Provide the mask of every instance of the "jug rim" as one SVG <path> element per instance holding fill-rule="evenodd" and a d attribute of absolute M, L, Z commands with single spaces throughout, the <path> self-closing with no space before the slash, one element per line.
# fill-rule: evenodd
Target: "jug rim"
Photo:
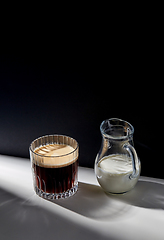
<path fill-rule="evenodd" d="M 100 126 L 100 130 L 103 135 L 109 138 L 114 139 L 123 140 L 129 138 L 131 136 L 133 136 L 134 132 L 134 127 L 127 121 L 123 120 L 119 118 L 108 118 L 110 119 L 103 120 Z M 127 131 L 127 135 L 121 136 L 117 137 L 119 136 L 113 136 L 105 132 L 110 129 L 111 125 L 110 127 L 109 122 L 110 122 L 114 121 L 112 122 L 116 121 L 118 123 L 122 123 L 122 125 L 123 127 L 123 123 L 129 127 L 126 128 L 130 131 Z M 108 128 L 106 129 L 103 128 L 103 125 L 106 123 L 108 123 Z"/>

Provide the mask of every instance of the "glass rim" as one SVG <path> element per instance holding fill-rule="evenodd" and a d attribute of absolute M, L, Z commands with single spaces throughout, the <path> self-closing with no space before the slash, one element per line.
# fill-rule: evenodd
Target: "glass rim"
<path fill-rule="evenodd" d="M 39 137 L 32 141 L 29 147 L 29 150 L 34 154 L 40 157 L 53 158 L 60 157 L 64 157 L 68 155 L 72 154 L 79 148 L 79 144 L 78 144 L 77 140 L 76 140 L 73 138 L 66 135 L 52 134 L 48 135 L 46 135 Z M 77 145 L 77 147 L 72 151 L 66 154 L 59 155 L 53 156 L 47 156 L 36 153 L 32 148 L 32 145 L 36 140 L 41 139 L 45 137 L 49 137 L 47 136 L 52 136 L 65 137 L 69 138 L 75 141 Z M 49 144 L 44 144 L 47 145 L 51 145 Z M 63 145 L 65 144 L 60 144 Z M 69 144 L 68 146 L 70 146 Z"/>

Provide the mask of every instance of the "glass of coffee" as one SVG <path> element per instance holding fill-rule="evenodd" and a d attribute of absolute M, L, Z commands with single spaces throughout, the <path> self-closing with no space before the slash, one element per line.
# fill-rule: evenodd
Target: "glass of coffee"
<path fill-rule="evenodd" d="M 62 135 L 46 135 L 38 138 L 32 142 L 29 148 L 33 177 L 34 189 L 37 195 L 43 198 L 51 200 L 62 198 L 67 198 L 73 195 L 77 192 L 78 186 L 78 164 L 79 146 L 76 140 L 70 137 Z"/>

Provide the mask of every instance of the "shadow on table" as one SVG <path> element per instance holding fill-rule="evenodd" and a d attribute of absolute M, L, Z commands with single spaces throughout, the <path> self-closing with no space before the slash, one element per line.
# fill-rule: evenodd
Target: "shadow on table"
<path fill-rule="evenodd" d="M 41 240 L 46 239 L 73 239 L 71 240 L 77 239 L 81 240 L 86 239 L 88 240 L 93 239 L 97 240 L 102 238 L 101 233 L 92 229 L 86 227 L 79 223 L 76 223 L 63 216 L 43 207 L 42 205 L 37 205 L 38 201 L 36 202 L 29 201 L 29 199 L 25 200 L 21 198 L 2 189 L 0 189 L 0 239 L 7 240 L 11 239 L 16 240 L 22 240 L 37 239 Z M 104 240 L 110 239 L 110 236 L 103 236 Z"/>
<path fill-rule="evenodd" d="M 110 198 L 115 199 L 116 199 L 125 203 L 136 206 L 144 208 L 159 209 L 164 209 L 164 186 L 162 183 L 156 182 L 156 179 L 150 180 L 146 178 L 141 178 L 138 182 L 134 189 L 125 194 L 117 195 L 110 195 Z"/>
<path fill-rule="evenodd" d="M 55 239 L 64 239 L 66 235 L 71 239 L 101 239 L 101 233 L 83 225 L 78 222 L 68 220 L 68 218 L 55 212 L 53 205 L 51 206 L 53 211 L 44 207 L 44 202 L 41 200 L 42 205 L 37 205 L 39 201 L 29 202 L 21 198 L 2 189 L 0 189 L 0 239 L 6 240 L 11 239 L 15 240 L 38 239 Z M 54 203 L 69 210 L 88 218 L 94 219 L 95 220 L 114 221 L 122 217 L 130 215 L 132 205 L 144 208 L 160 209 L 164 209 L 164 185 L 155 181 L 149 181 L 144 179 L 140 179 L 135 188 L 131 191 L 123 195 L 109 195 L 104 192 L 101 187 L 80 182 L 78 191 L 74 196 L 67 199 L 61 199 L 54 201 Z M 109 235 L 104 237 L 103 239 L 110 239 Z M 83 218 L 83 222 L 86 218 Z"/>
<path fill-rule="evenodd" d="M 114 220 L 123 216 L 126 214 L 130 213 L 131 205 L 140 207 L 145 208 L 160 209 L 164 209 L 164 185 L 160 183 L 140 179 L 135 188 L 129 192 L 125 194 L 114 195 L 108 194 L 103 191 L 101 187 L 94 185 L 84 183 L 80 182 L 78 192 L 74 196 L 67 199 L 63 199 L 55 200 L 54 202 L 59 205 L 70 210 L 87 217 L 99 220 Z"/>
<path fill-rule="evenodd" d="M 120 217 L 126 213 L 128 211 L 129 207 L 128 205 L 123 203 L 119 203 L 116 201 L 112 199 L 104 192 L 100 186 L 79 182 L 78 192 L 73 196 L 69 198 L 65 199 L 61 199 L 55 200 L 53 202 L 63 207 L 79 214 L 88 218 L 91 218 L 95 220 L 113 220 L 116 218 Z"/>

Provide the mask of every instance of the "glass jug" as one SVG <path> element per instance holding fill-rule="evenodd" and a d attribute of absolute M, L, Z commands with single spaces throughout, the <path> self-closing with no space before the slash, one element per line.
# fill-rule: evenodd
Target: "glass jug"
<path fill-rule="evenodd" d="M 134 130 L 133 126 L 129 123 L 123 120 L 115 118 L 111 118 L 103 121 L 100 126 L 100 130 L 102 135 L 102 144 L 99 152 L 96 157 L 95 164 L 95 173 L 98 181 L 101 186 L 106 192 L 115 194 L 124 193 L 132 189 L 136 184 L 140 175 L 141 167 L 140 161 L 135 150 L 133 146 L 133 136 Z"/>

